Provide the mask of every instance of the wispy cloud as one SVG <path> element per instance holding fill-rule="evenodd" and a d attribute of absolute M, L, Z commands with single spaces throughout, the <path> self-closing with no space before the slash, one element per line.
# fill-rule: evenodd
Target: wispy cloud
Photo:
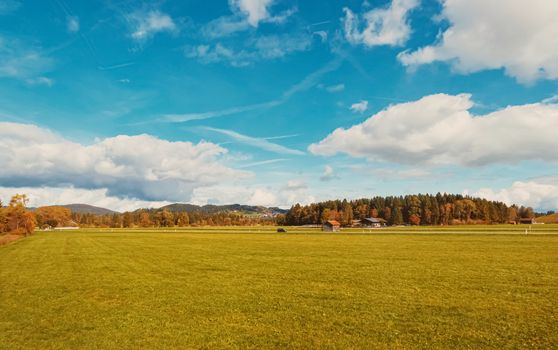
<path fill-rule="evenodd" d="M 248 136 L 239 133 L 231 130 L 208 127 L 204 127 L 203 129 L 219 133 L 227 136 L 241 143 L 267 151 L 280 154 L 300 155 L 304 155 L 306 153 L 300 150 L 292 149 L 288 148 L 284 146 L 270 142 L 267 139 Z"/>
<path fill-rule="evenodd" d="M 197 113 L 171 114 L 163 115 L 159 121 L 166 122 L 185 122 L 197 120 L 202 120 L 230 115 L 257 110 L 275 107 L 287 102 L 293 95 L 303 91 L 305 91 L 316 85 L 322 76 L 339 68 L 343 60 L 340 56 L 335 58 L 317 71 L 313 72 L 297 83 L 292 86 L 282 94 L 280 98 L 273 100 L 261 103 L 243 106 L 233 107 L 221 110 Z"/>
<path fill-rule="evenodd" d="M 131 27 L 130 37 L 139 42 L 152 38 L 155 34 L 163 32 L 177 32 L 177 26 L 170 16 L 158 10 L 139 10 L 134 12 L 126 17 Z"/>
<path fill-rule="evenodd" d="M 321 68 L 305 77 L 303 80 L 293 86 L 283 94 L 283 97 L 288 99 L 293 95 L 302 91 L 305 91 L 314 86 L 315 86 L 321 77 L 326 74 L 336 70 L 340 67 L 343 60 L 341 57 L 336 57 Z"/>
<path fill-rule="evenodd" d="M 283 158 L 279 158 L 277 159 L 272 159 L 255 162 L 250 163 L 239 166 L 236 167 L 239 168 L 246 168 L 259 166 L 263 165 L 267 165 L 277 163 L 287 161 L 288 159 Z"/>
<path fill-rule="evenodd" d="M 204 44 L 185 48 L 184 53 L 185 57 L 195 59 L 204 64 L 208 64 L 221 62 L 225 62 L 234 67 L 244 67 L 249 66 L 261 60 L 269 60 L 278 59 L 294 53 L 308 50 L 312 44 L 312 37 L 306 33 L 301 33 L 296 35 L 268 35 L 255 37 L 244 41 L 244 46 L 241 48 L 236 48 L 219 42 L 214 44 Z"/>
<path fill-rule="evenodd" d="M 199 113 L 171 114 L 164 115 L 162 118 L 163 121 L 172 122 L 186 122 L 196 120 L 201 120 L 224 116 L 257 110 L 272 107 L 280 104 L 281 103 L 280 99 L 268 102 L 257 104 L 235 107 L 230 108 L 216 111 L 212 111 Z"/>
<path fill-rule="evenodd" d="M 30 85 L 41 85 L 49 87 L 52 87 L 54 84 L 54 80 L 50 78 L 42 76 L 39 77 L 26 79 L 28 80 L 25 81 Z"/>
<path fill-rule="evenodd" d="M 275 1 L 271 0 L 229 0 L 230 8 L 232 15 L 220 17 L 210 22 L 202 29 L 202 33 L 207 37 L 212 38 L 224 37 L 241 31 L 245 31 L 253 28 L 257 28 L 260 23 L 269 23 L 280 24 L 286 22 L 288 18 L 297 12 L 297 8 L 291 8 L 277 14 L 273 15 L 271 9 Z"/>
<path fill-rule="evenodd" d="M 331 93 L 341 92 L 341 91 L 345 90 L 345 85 L 341 83 L 336 85 L 327 86 L 323 84 L 318 85 L 318 88 L 323 89 Z"/>
<path fill-rule="evenodd" d="M 97 68 L 102 71 L 111 70 L 122 68 L 130 66 L 134 64 L 134 62 L 124 62 L 126 63 L 117 64 L 106 66 L 98 66 Z"/>
<path fill-rule="evenodd" d="M 16 38 L 11 38 L 0 36 L 0 77 L 7 77 L 26 80 L 33 78 L 47 71 L 53 65 L 53 60 L 46 55 L 41 48 L 33 46 Z"/>
<path fill-rule="evenodd" d="M 79 32 L 80 26 L 79 18 L 76 16 L 68 16 L 67 21 L 67 30 L 71 33 Z"/>

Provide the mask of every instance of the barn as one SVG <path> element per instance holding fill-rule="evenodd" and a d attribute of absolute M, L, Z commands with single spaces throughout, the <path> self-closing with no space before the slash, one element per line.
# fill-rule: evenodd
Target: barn
<path fill-rule="evenodd" d="M 364 227 L 380 228 L 381 227 L 386 226 L 386 222 L 384 219 L 378 218 L 366 218 L 362 220 L 361 221 L 361 225 Z"/>
<path fill-rule="evenodd" d="M 335 220 L 329 220 L 325 222 L 322 227 L 322 231 L 327 232 L 336 232 L 340 230 L 340 226 L 341 226 L 339 222 Z"/>

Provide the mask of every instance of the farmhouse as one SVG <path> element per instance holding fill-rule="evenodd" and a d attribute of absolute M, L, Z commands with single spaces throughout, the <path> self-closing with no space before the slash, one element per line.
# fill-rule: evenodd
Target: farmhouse
<path fill-rule="evenodd" d="M 329 232 L 335 232 L 339 231 L 340 227 L 341 226 L 339 222 L 335 220 L 329 220 L 325 222 L 322 227 L 322 231 Z"/>
<path fill-rule="evenodd" d="M 361 221 L 361 225 L 364 227 L 368 227 L 379 228 L 383 226 L 386 226 L 386 222 L 384 219 L 378 218 L 366 218 Z"/>

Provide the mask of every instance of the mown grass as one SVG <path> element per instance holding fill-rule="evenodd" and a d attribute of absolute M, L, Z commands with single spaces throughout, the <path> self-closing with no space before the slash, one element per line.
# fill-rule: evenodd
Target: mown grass
<path fill-rule="evenodd" d="M 555 348 L 558 340 L 558 235 L 482 234 L 358 234 L 317 234 L 308 229 L 288 230 L 296 234 L 275 234 L 271 228 L 250 229 L 251 233 L 240 233 L 238 228 L 227 232 L 199 229 L 176 232 L 109 231 L 43 232 L 0 248 L 0 349 L 67 349 L 208 348 L 398 348 L 447 349 Z"/>

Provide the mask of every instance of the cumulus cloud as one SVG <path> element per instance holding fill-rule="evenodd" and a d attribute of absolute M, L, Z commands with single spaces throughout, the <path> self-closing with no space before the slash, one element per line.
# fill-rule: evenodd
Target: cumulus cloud
<path fill-rule="evenodd" d="M 241 12 L 246 15 L 248 23 L 252 26 L 257 26 L 259 22 L 266 19 L 270 17 L 269 8 L 273 2 L 273 0 L 230 0 L 231 7 L 236 7 Z"/>
<path fill-rule="evenodd" d="M 350 110 L 356 113 L 364 113 L 368 108 L 368 101 L 364 100 L 361 101 L 356 103 L 355 103 L 350 106 Z"/>
<path fill-rule="evenodd" d="M 308 50 L 312 43 L 311 36 L 304 34 L 298 35 L 267 35 L 249 39 L 245 41 L 244 47 L 239 49 L 234 47 L 229 47 L 222 43 L 210 44 L 204 44 L 192 47 L 187 47 L 184 53 L 187 58 L 194 58 L 205 64 L 221 62 L 226 62 L 235 67 L 243 67 L 251 65 L 262 60 L 270 60 L 282 58 L 293 53 Z"/>
<path fill-rule="evenodd" d="M 419 0 L 393 0 L 390 6 L 383 8 L 375 8 L 361 15 L 356 14 L 348 8 L 344 8 L 345 15 L 343 19 L 344 33 L 346 39 L 352 44 L 361 44 L 370 47 L 382 45 L 397 46 L 401 46 L 405 44 L 409 38 L 411 33 L 411 29 L 408 20 L 408 13 L 419 5 Z"/>
<path fill-rule="evenodd" d="M 473 194 L 476 196 L 503 202 L 509 205 L 514 204 L 519 204 L 532 207 L 541 210 L 554 210 L 558 209 L 558 177 L 551 177 L 524 181 L 515 181 L 510 187 L 497 190 L 489 188 L 482 188 Z"/>
<path fill-rule="evenodd" d="M 163 32 L 173 32 L 177 31 L 177 27 L 173 20 L 169 15 L 157 10 L 139 10 L 129 15 L 127 18 L 132 28 L 132 32 L 130 35 L 135 41 L 144 41 L 152 38 L 155 34 Z"/>
<path fill-rule="evenodd" d="M 558 153 L 551 151 L 558 148 L 558 139 L 555 132 L 558 128 L 558 104 L 544 103 L 510 106 L 485 115 L 474 116 L 470 111 L 474 104 L 469 94 L 454 95 L 436 94 L 424 97 L 417 101 L 392 105 L 363 122 L 346 129 L 340 127 L 318 143 L 308 146 L 311 153 L 328 156 L 338 153 L 345 153 L 351 156 L 396 163 L 413 164 L 455 164 L 469 166 L 479 166 L 497 163 L 515 163 L 522 160 L 535 159 L 552 162 L 558 161 Z"/>
<path fill-rule="evenodd" d="M 196 144 L 188 142 L 170 142 L 146 134 L 134 136 L 121 135 L 96 141 L 90 145 L 84 145 L 67 140 L 49 130 L 34 125 L 0 122 L 0 182 L 7 187 L 72 187 L 86 189 L 106 189 L 107 196 L 153 201 L 169 200 L 174 201 L 188 201 L 194 189 L 201 186 L 210 186 L 231 178 L 239 179 L 249 177 L 251 173 L 230 168 L 224 165 L 221 159 L 227 150 L 213 143 L 203 142 Z"/>
<path fill-rule="evenodd" d="M 404 52 L 399 55 L 399 59 L 404 65 L 413 66 L 447 60 L 456 71 L 464 74 L 487 69 L 504 69 L 507 75 L 511 76 L 524 83 L 530 83 L 538 79 L 558 79 L 558 6 L 558 2 L 543 0 L 524 1 L 520 0 L 444 0 L 441 18 L 449 22 L 450 26 L 441 35 L 436 43 L 411 52 Z"/>

